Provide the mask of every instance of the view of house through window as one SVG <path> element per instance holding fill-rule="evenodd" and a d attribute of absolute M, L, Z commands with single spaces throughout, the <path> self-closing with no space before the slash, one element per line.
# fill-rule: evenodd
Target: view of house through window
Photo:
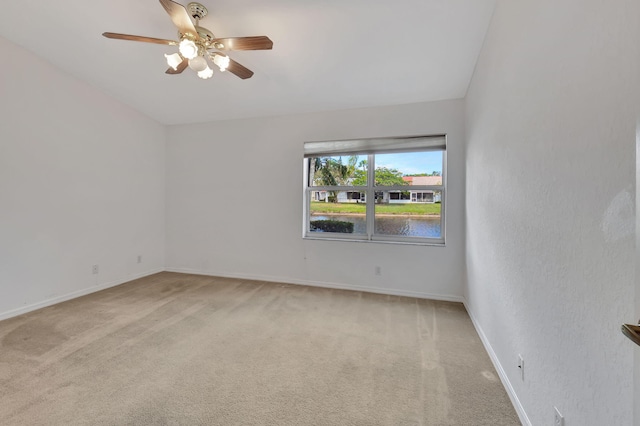
<path fill-rule="evenodd" d="M 310 142 L 305 144 L 305 205 L 305 237 L 428 243 L 444 243 L 444 206 L 446 149 L 444 136 L 431 137 L 322 142 Z"/>

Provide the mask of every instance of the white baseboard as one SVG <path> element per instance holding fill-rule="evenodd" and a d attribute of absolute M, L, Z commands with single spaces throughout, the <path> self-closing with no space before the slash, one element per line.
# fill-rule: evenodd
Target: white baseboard
<path fill-rule="evenodd" d="M 282 283 L 346 290 L 359 291 L 388 295 L 401 296 L 462 303 L 464 297 L 452 295 L 442 295 L 411 291 L 405 290 L 382 288 L 353 285 L 346 284 L 294 279 L 286 277 L 280 277 L 222 272 L 208 272 L 187 268 L 165 268 L 165 271 L 170 272 L 194 274 L 199 275 L 252 280 Z"/>
<path fill-rule="evenodd" d="M 112 287 L 140 278 L 164 271 L 164 268 L 159 268 L 154 270 L 132 275 L 122 279 L 105 283 L 99 285 L 86 288 L 63 295 L 52 298 L 26 306 L 0 313 L 0 320 L 11 318 L 20 315 L 39 309 L 89 294 Z"/>
<path fill-rule="evenodd" d="M 511 383 L 496 354 L 488 340 L 482 328 L 477 321 L 465 298 L 463 298 L 463 303 L 480 338 L 498 374 L 517 413 L 522 424 L 526 426 L 532 426 L 532 425 Z"/>

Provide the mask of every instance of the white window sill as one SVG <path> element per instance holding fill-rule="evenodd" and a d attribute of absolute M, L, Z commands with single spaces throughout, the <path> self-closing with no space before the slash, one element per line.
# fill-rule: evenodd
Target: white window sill
<path fill-rule="evenodd" d="M 323 236 L 312 234 L 303 235 L 303 239 L 308 240 L 338 241 L 343 242 L 370 243 L 393 244 L 404 245 L 447 247 L 445 241 L 440 239 L 422 239 L 418 238 L 396 239 L 372 239 L 353 237 L 346 237 L 329 235 L 323 235 Z"/>

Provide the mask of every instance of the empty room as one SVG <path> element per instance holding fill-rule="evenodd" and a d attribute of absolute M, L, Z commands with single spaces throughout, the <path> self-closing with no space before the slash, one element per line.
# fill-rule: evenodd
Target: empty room
<path fill-rule="evenodd" d="M 3 3 L 0 24 L 0 210 L 0 425 L 429 425 L 640 426 L 640 283 L 637 150 L 640 145 L 640 3 L 636 0 L 384 0 L 267 1 L 69 0 Z"/>

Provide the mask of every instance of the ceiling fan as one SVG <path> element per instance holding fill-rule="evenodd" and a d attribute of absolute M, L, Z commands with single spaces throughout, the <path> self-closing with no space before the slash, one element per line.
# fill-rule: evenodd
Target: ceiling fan
<path fill-rule="evenodd" d="M 267 36 L 216 38 L 211 31 L 199 25 L 200 20 L 207 16 L 208 12 L 204 6 L 196 2 L 189 2 L 186 7 L 171 0 L 159 0 L 171 19 L 178 29 L 178 41 L 133 35 L 106 32 L 101 35 L 108 38 L 177 46 L 180 53 L 165 54 L 169 67 L 166 71 L 167 74 L 180 74 L 188 67 L 194 70 L 200 78 L 207 79 L 213 76 L 213 71 L 209 66 L 209 60 L 223 72 L 227 70 L 242 79 L 250 78 L 254 73 L 239 63 L 234 61 L 220 51 L 239 50 L 267 50 L 272 49 L 273 43 Z"/>

